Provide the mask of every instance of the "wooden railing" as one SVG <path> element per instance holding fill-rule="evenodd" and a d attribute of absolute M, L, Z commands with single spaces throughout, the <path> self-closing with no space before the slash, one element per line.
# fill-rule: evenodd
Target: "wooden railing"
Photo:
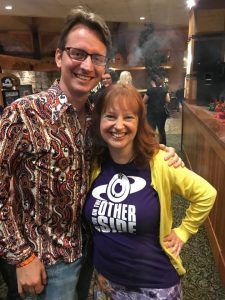
<path fill-rule="evenodd" d="M 220 120 L 214 118 L 214 114 L 208 111 L 206 107 L 202 107 L 194 105 L 184 104 L 183 109 L 182 134 L 182 149 L 186 157 L 190 167 L 196 172 L 207 180 L 217 189 L 218 195 L 214 206 L 205 224 L 210 242 L 215 261 L 223 283 L 225 286 L 225 125 L 222 124 Z"/>

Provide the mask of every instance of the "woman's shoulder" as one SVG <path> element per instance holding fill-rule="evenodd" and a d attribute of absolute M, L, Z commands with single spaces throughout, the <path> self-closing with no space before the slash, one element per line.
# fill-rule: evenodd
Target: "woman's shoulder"
<path fill-rule="evenodd" d="M 160 149 L 156 152 L 155 153 L 153 157 L 153 160 L 158 162 L 161 161 L 165 161 L 164 158 L 166 156 L 166 152 Z"/>
<path fill-rule="evenodd" d="M 157 166 L 157 168 L 160 166 L 165 166 L 165 168 L 168 164 L 167 160 L 166 162 L 165 160 L 166 152 L 160 149 L 153 155 L 153 156 L 150 163 L 151 163 L 152 166 Z"/>
<path fill-rule="evenodd" d="M 184 168 L 181 167 L 175 168 L 173 166 L 169 166 L 170 159 L 171 160 L 173 160 L 173 157 L 168 160 L 165 160 L 166 155 L 167 157 L 167 152 L 163 150 L 160 149 L 153 157 L 150 163 L 151 169 L 152 167 L 156 170 L 161 170 L 162 172 L 166 172 L 172 174 L 173 174 L 175 170 L 179 169 L 183 170 Z"/>

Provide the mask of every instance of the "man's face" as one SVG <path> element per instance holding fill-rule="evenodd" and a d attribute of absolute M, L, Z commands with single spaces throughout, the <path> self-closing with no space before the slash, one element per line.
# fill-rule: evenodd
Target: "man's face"
<path fill-rule="evenodd" d="M 68 100 L 73 102 L 75 97 L 75 101 L 86 101 L 89 93 L 99 82 L 105 70 L 105 66 L 101 66 L 93 64 L 91 57 L 88 55 L 84 61 L 80 61 L 71 59 L 66 51 L 61 51 L 57 48 L 55 57 L 56 61 L 57 67 L 61 69 L 60 87 L 65 93 L 68 98 Z M 97 54 L 101 55 L 106 56 L 107 52 L 106 46 L 101 40 L 97 32 L 88 28 L 84 25 L 79 24 L 75 26 L 69 33 L 66 40 L 65 47 L 71 47 L 79 49 L 84 51 L 90 54 Z"/>

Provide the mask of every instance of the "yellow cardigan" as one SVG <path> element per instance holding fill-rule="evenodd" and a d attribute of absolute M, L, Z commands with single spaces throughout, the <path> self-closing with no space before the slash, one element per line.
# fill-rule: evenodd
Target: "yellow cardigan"
<path fill-rule="evenodd" d="M 172 263 L 179 275 L 183 275 L 186 272 L 182 264 L 181 258 L 175 258 L 165 247 L 163 243 L 163 238 L 171 232 L 172 226 L 171 197 L 173 193 L 178 194 L 191 202 L 182 221 L 179 227 L 173 229 L 180 239 L 185 243 L 191 235 L 196 233 L 199 227 L 204 221 L 208 215 L 214 203 L 217 193 L 214 187 L 201 177 L 195 173 L 186 168 L 176 168 L 168 166 L 168 162 L 164 161 L 165 153 L 164 151 L 160 150 L 150 161 L 151 174 L 153 187 L 158 193 L 160 204 L 160 244 L 169 257 Z M 99 174 L 101 170 L 101 166 L 97 167 L 95 163 L 91 175 L 91 184 Z"/>

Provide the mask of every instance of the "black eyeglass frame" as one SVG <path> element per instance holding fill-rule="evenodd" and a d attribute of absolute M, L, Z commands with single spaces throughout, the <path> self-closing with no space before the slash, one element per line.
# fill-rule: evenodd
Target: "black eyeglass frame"
<path fill-rule="evenodd" d="M 88 53 L 84 50 L 78 48 L 70 47 L 64 47 L 63 49 L 68 55 L 72 60 L 83 61 L 85 61 L 88 56 L 90 56 L 93 64 L 99 66 L 106 66 L 108 62 L 108 60 L 107 56 L 102 55 L 98 54 L 92 54 Z M 83 57 L 81 58 L 76 58 L 71 55 L 71 49 L 75 49 L 76 50 L 82 54 L 83 54 Z M 101 60 L 98 60 L 99 59 Z"/>

